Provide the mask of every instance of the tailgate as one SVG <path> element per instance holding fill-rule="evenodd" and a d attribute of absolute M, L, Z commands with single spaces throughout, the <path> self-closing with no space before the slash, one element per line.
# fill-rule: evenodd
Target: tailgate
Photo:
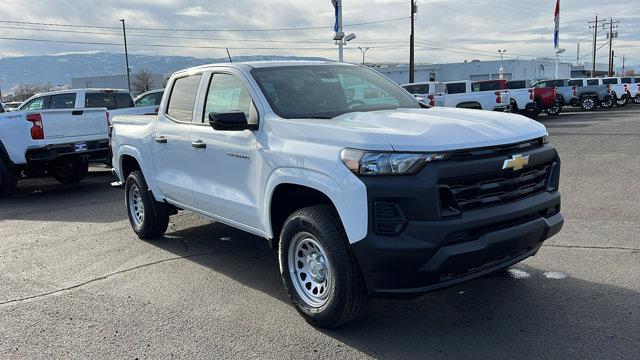
<path fill-rule="evenodd" d="M 45 140 L 49 144 L 68 142 L 80 140 L 87 140 L 108 138 L 107 114 L 106 109 L 96 108 L 90 109 L 70 109 L 50 110 L 38 111 L 42 118 L 42 125 L 44 129 Z"/>

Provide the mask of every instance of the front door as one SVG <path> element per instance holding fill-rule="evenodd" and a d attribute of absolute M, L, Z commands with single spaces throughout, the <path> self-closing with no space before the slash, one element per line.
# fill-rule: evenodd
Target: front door
<path fill-rule="evenodd" d="M 260 149 L 256 136 L 259 131 L 216 131 L 208 123 L 208 114 L 212 112 L 220 113 L 242 111 L 250 122 L 257 123 L 258 115 L 248 88 L 241 79 L 243 75 L 230 71 L 222 73 L 215 73 L 210 77 L 205 100 L 205 106 L 200 120 L 202 125 L 193 127 L 191 134 L 191 143 L 203 143 L 202 148 L 192 154 L 192 166 L 194 195 L 198 209 L 215 217 L 222 218 L 235 225 L 239 225 L 247 230 L 256 229 L 264 231 L 259 221 L 258 202 L 260 189 L 259 180 L 262 164 Z"/>

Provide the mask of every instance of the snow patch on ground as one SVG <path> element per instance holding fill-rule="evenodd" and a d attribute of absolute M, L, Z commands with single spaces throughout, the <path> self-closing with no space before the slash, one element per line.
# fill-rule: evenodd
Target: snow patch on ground
<path fill-rule="evenodd" d="M 563 279 L 567 277 L 567 274 L 566 274 L 562 272 L 556 272 L 550 271 L 552 272 L 544 272 L 543 274 L 546 278 L 553 279 Z"/>
<path fill-rule="evenodd" d="M 523 279 L 528 278 L 532 275 L 526 271 L 521 269 L 508 269 L 508 271 L 509 275 L 516 279 Z"/>

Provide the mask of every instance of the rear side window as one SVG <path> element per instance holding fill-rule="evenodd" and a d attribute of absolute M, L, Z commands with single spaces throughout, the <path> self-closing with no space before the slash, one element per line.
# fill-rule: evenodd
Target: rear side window
<path fill-rule="evenodd" d="M 615 78 L 607 78 L 609 79 L 604 79 L 603 78 L 602 83 L 606 85 L 613 84 L 618 84 L 618 80 Z"/>
<path fill-rule="evenodd" d="M 527 87 L 526 85 L 526 81 L 522 80 L 523 81 L 509 81 L 507 84 L 508 89 L 522 89 Z"/>
<path fill-rule="evenodd" d="M 634 82 L 640 84 L 640 77 L 636 77 L 634 80 L 636 81 Z"/>
<path fill-rule="evenodd" d="M 599 85 L 599 83 L 598 79 L 588 79 L 587 81 L 587 85 L 591 86 L 594 85 Z"/>
<path fill-rule="evenodd" d="M 50 104 L 49 109 L 65 109 L 74 108 L 75 104 L 76 94 L 74 93 L 70 93 L 66 94 L 55 95 L 51 96 Z"/>
<path fill-rule="evenodd" d="M 48 97 L 40 97 L 30 101 L 21 108 L 20 110 L 25 111 L 31 111 L 47 109 L 48 107 Z"/>
<path fill-rule="evenodd" d="M 407 85 L 403 86 L 409 93 L 414 94 L 425 94 L 429 93 L 429 84 L 418 84 L 414 85 Z"/>
<path fill-rule="evenodd" d="M 621 78 L 621 83 L 624 84 L 631 84 L 632 82 L 632 78 L 628 77 L 624 77 L 626 78 Z"/>
<path fill-rule="evenodd" d="M 481 91 L 492 91 L 501 90 L 501 85 L 500 81 L 483 81 L 485 82 L 474 83 L 473 86 L 473 90 L 474 92 Z"/>
<path fill-rule="evenodd" d="M 117 109 L 127 108 L 130 108 L 135 106 L 132 98 L 130 94 L 128 93 L 116 93 L 114 94 L 116 106 Z"/>
<path fill-rule="evenodd" d="M 465 93 L 466 91 L 466 83 L 448 83 L 450 84 L 446 84 L 447 92 L 448 94 L 452 94 Z"/>
<path fill-rule="evenodd" d="M 110 110 L 134 107 L 133 100 L 130 94 L 125 92 L 118 93 L 110 92 L 102 92 L 98 93 L 85 93 L 85 108 L 106 108 Z"/>
<path fill-rule="evenodd" d="M 194 106 L 197 93 L 201 77 L 201 73 L 197 75 L 187 76 L 175 80 L 172 89 L 166 114 L 174 120 L 182 122 L 191 122 L 192 120 Z"/>
<path fill-rule="evenodd" d="M 581 86 L 583 85 L 583 81 L 581 80 L 569 80 L 568 85 L 571 86 Z"/>
<path fill-rule="evenodd" d="M 565 86 L 564 84 L 564 80 L 549 80 L 546 83 L 548 88 L 549 87 L 561 87 Z"/>

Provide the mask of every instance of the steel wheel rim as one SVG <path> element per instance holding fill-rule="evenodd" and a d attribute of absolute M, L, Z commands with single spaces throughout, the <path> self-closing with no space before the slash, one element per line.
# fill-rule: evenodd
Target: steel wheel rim
<path fill-rule="evenodd" d="M 624 97 L 616 101 L 616 104 L 619 106 L 625 105 L 627 101 L 626 97 Z"/>
<path fill-rule="evenodd" d="M 129 190 L 129 208 L 130 216 L 136 227 L 141 227 L 144 221 L 144 217 L 145 213 L 141 193 L 136 184 L 132 184 Z"/>
<path fill-rule="evenodd" d="M 586 109 L 589 110 L 593 109 L 594 105 L 595 105 L 595 101 L 592 99 L 587 99 L 582 103 L 584 104 Z"/>
<path fill-rule="evenodd" d="M 298 296 L 308 305 L 314 307 L 319 307 L 325 304 L 328 300 L 329 294 L 333 286 L 334 280 L 332 272 L 331 264 L 325 250 L 316 238 L 308 232 L 300 232 L 295 235 L 289 244 L 288 257 L 288 268 L 291 280 Z"/>

